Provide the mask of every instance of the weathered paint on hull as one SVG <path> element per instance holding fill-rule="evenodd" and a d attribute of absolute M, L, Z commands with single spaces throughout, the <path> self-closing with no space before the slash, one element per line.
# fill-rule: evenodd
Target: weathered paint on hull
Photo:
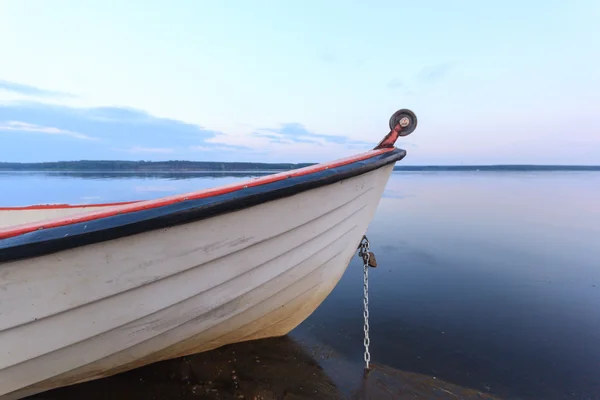
<path fill-rule="evenodd" d="M 392 163 L 374 171 L 302 193 L 205 220 L 98 243 L 36 258 L 8 263 L 1 268 L 0 300 L 6 313 L 0 320 L 0 354 L 8 356 L 0 358 L 0 398 L 15 399 L 57 387 L 104 377 L 162 360 L 209 350 L 230 343 L 286 334 L 311 314 L 331 292 L 343 274 L 371 220 L 393 168 Z"/>

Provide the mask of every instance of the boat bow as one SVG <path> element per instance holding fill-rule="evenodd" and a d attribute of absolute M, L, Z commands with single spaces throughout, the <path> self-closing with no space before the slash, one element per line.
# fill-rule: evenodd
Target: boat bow
<path fill-rule="evenodd" d="M 390 132 L 374 149 L 354 156 L 225 186 L 146 201 L 82 206 L 40 206 L 0 208 L 0 333 L 0 399 L 16 399 L 58 387 L 109 376 L 154 362 L 210 350 L 230 343 L 285 335 L 308 317 L 332 291 L 346 269 L 375 212 L 396 161 L 405 158 L 406 152 L 393 146 L 397 138 L 411 133 L 417 120 L 409 110 L 401 110 L 390 119 Z M 27 217 L 12 219 L 18 213 Z"/>

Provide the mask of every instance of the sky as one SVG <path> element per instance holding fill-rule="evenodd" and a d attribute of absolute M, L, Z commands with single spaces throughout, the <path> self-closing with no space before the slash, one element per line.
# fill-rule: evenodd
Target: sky
<path fill-rule="evenodd" d="M 415 132 L 397 142 L 396 146 L 408 150 L 404 165 L 495 164 L 600 164 L 600 5 L 597 0 L 461 1 L 280 1 L 246 0 L 214 2 L 195 0 L 101 0 L 0 0 L 0 161 L 26 162 L 88 159 L 322 162 L 370 150 L 388 131 L 388 120 L 395 110 L 406 107 L 416 113 L 419 123 Z"/>

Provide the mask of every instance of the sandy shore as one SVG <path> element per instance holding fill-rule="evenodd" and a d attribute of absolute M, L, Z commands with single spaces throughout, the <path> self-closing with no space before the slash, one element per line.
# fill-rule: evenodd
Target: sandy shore
<path fill-rule="evenodd" d="M 345 360 L 331 356 L 332 352 L 323 346 L 310 346 L 285 335 L 280 338 L 260 340 L 232 345 L 201 354 L 165 361 L 104 379 L 62 388 L 33 396 L 28 400 L 98 400 L 102 399 L 125 400 L 186 400 L 190 399 L 249 400 L 354 399 L 493 399 L 490 395 L 467 389 L 428 376 L 396 370 L 385 366 L 375 365 L 366 377 L 354 362 L 351 367 Z M 318 360 L 327 360 L 324 368 Z"/>

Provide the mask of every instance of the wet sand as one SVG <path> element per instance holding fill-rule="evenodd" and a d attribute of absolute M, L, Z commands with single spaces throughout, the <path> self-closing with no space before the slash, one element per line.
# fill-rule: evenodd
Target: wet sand
<path fill-rule="evenodd" d="M 336 357 L 333 351 L 325 346 L 302 343 L 289 336 L 229 345 L 209 352 L 161 362 L 103 379 L 57 389 L 29 397 L 28 400 L 75 400 L 86 399 L 169 400 L 208 399 L 233 400 L 245 399 L 253 400 L 352 399 L 495 399 L 495 397 L 448 383 L 429 376 L 400 371 L 386 366 L 374 365 L 366 376 L 358 365 Z M 318 360 L 326 360 L 323 366 Z"/>

